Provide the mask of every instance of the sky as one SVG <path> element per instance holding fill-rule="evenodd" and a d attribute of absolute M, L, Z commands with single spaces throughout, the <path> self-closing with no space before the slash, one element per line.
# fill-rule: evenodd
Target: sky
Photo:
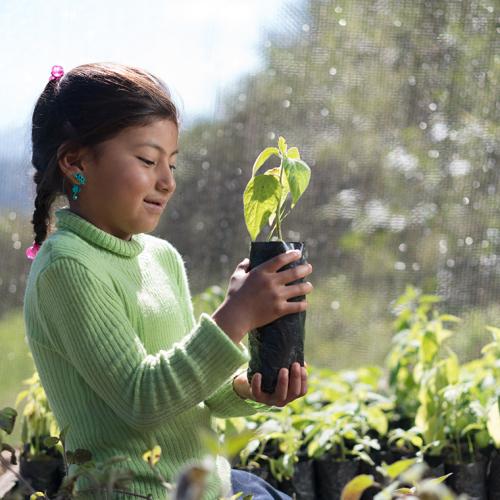
<path fill-rule="evenodd" d="M 184 125 L 188 126 L 195 117 L 213 114 L 217 93 L 243 74 L 256 72 L 260 66 L 259 50 L 265 38 L 264 29 L 279 23 L 280 9 L 291 0 L 144 0 L 139 3 L 135 0 L 0 0 L 0 128 L 3 129 L 29 122 L 35 101 L 48 81 L 52 65 L 61 65 L 67 71 L 77 65 L 90 62 L 111 61 L 143 67 L 163 79 L 172 92 L 176 102 L 180 104 Z"/>

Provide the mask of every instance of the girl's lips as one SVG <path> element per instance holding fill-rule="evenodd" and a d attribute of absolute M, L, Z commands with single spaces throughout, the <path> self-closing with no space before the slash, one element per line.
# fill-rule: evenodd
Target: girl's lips
<path fill-rule="evenodd" d="M 156 213 L 160 213 L 163 211 L 164 207 L 164 205 L 161 205 L 150 202 L 148 202 L 144 200 L 144 203 L 147 208 L 152 211 Z"/>

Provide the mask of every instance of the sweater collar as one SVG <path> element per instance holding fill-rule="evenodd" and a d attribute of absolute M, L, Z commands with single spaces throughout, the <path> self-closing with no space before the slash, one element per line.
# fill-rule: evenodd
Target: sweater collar
<path fill-rule="evenodd" d="M 74 212 L 68 207 L 64 207 L 56 210 L 55 212 L 57 228 L 67 229 L 79 235 L 79 236 L 92 244 L 125 257 L 135 257 L 141 253 L 144 248 L 144 242 L 141 234 L 134 234 L 129 241 L 117 237 L 99 228 L 90 222 Z"/>

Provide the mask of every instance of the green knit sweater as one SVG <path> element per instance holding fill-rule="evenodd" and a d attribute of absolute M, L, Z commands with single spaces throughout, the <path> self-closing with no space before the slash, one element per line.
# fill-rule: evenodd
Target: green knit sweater
<path fill-rule="evenodd" d="M 202 458 L 205 452 L 198 430 L 214 430 L 213 417 L 225 418 L 250 415 L 273 407 L 239 397 L 231 385 L 238 368 L 250 359 L 244 344 L 236 345 L 206 313 L 195 319 L 184 263 L 178 251 L 167 241 L 145 233 L 137 234 L 127 241 L 111 235 L 65 207 L 55 211 L 57 229 L 45 240 L 31 266 L 24 299 L 24 317 L 28 344 L 51 408 L 61 430 L 69 424 L 65 450 L 89 449 L 97 462 L 115 455 L 126 455 L 131 458 L 127 465 L 140 477 L 131 483 L 130 491 L 143 495 L 152 494 L 154 499 L 166 499 L 166 493 L 141 455 L 156 445 L 161 446 L 162 454 L 156 467 L 167 481 L 173 482 L 183 465 Z M 218 455 L 214 472 L 210 474 L 204 500 L 230 494 L 230 463 L 223 457 Z M 76 483 L 81 490 L 87 483 L 82 480 Z M 117 495 L 112 498 L 133 498 Z"/>

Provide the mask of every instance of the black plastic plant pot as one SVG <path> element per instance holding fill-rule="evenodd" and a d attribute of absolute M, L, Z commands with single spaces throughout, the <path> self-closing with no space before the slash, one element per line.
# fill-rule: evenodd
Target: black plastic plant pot
<path fill-rule="evenodd" d="M 304 367 L 304 349 L 306 312 L 302 311 L 281 317 L 270 323 L 252 330 L 249 335 L 249 343 L 250 359 L 247 377 L 250 384 L 254 374 L 258 372 L 262 374 L 262 382 L 261 387 L 263 392 L 272 394 L 275 390 L 280 369 L 285 368 L 289 369 L 294 362 L 298 362 Z M 278 272 L 295 267 L 306 262 L 305 247 L 304 242 L 269 241 L 271 242 L 252 242 L 250 250 L 250 270 L 280 254 L 293 249 L 301 250 L 302 254 L 301 258 L 281 268 Z M 302 295 L 288 299 L 290 303 L 303 300 L 306 296 Z M 304 277 L 287 284 L 289 285 L 304 282 Z"/>
<path fill-rule="evenodd" d="M 56 494 L 61 484 L 65 474 L 63 456 L 57 457 L 46 455 L 42 455 L 28 459 L 22 455 L 20 457 L 19 473 L 32 487 L 36 491 L 46 492 L 48 496 Z M 31 495 L 27 495 L 24 499 L 29 499 Z"/>
<path fill-rule="evenodd" d="M 487 482 L 488 500 L 500 499 L 500 454 L 495 451 L 491 456 L 489 464 L 489 470 Z"/>
<path fill-rule="evenodd" d="M 376 464 L 373 466 L 368 463 L 364 461 L 359 461 L 359 465 L 358 469 L 357 474 L 363 474 L 372 475 L 375 481 L 382 484 L 385 478 L 381 472 L 376 467 L 382 463 L 375 460 Z"/>
<path fill-rule="evenodd" d="M 347 461 L 336 461 L 328 455 L 323 458 L 317 459 L 315 461 L 316 498 L 319 500 L 325 500 L 340 499 L 342 491 L 346 484 L 354 478 L 358 473 L 359 461 L 355 460 Z"/>
<path fill-rule="evenodd" d="M 452 473 L 450 477 L 447 478 L 446 483 L 456 494 L 466 494 L 474 500 L 487 500 L 486 485 L 486 470 L 487 460 L 483 457 L 477 461 L 471 463 L 451 464 L 445 464 L 445 474 Z"/>
<path fill-rule="evenodd" d="M 424 474 L 424 478 L 437 478 L 445 475 L 445 465 L 442 456 L 431 455 L 424 453 L 423 457 L 424 461 L 428 467 Z"/>
<path fill-rule="evenodd" d="M 306 460 L 300 460 L 294 464 L 294 471 L 292 479 L 286 479 L 278 484 L 278 489 L 292 497 L 295 495 L 296 500 L 316 500 L 315 487 L 315 479 L 314 460 L 310 459 Z"/>

